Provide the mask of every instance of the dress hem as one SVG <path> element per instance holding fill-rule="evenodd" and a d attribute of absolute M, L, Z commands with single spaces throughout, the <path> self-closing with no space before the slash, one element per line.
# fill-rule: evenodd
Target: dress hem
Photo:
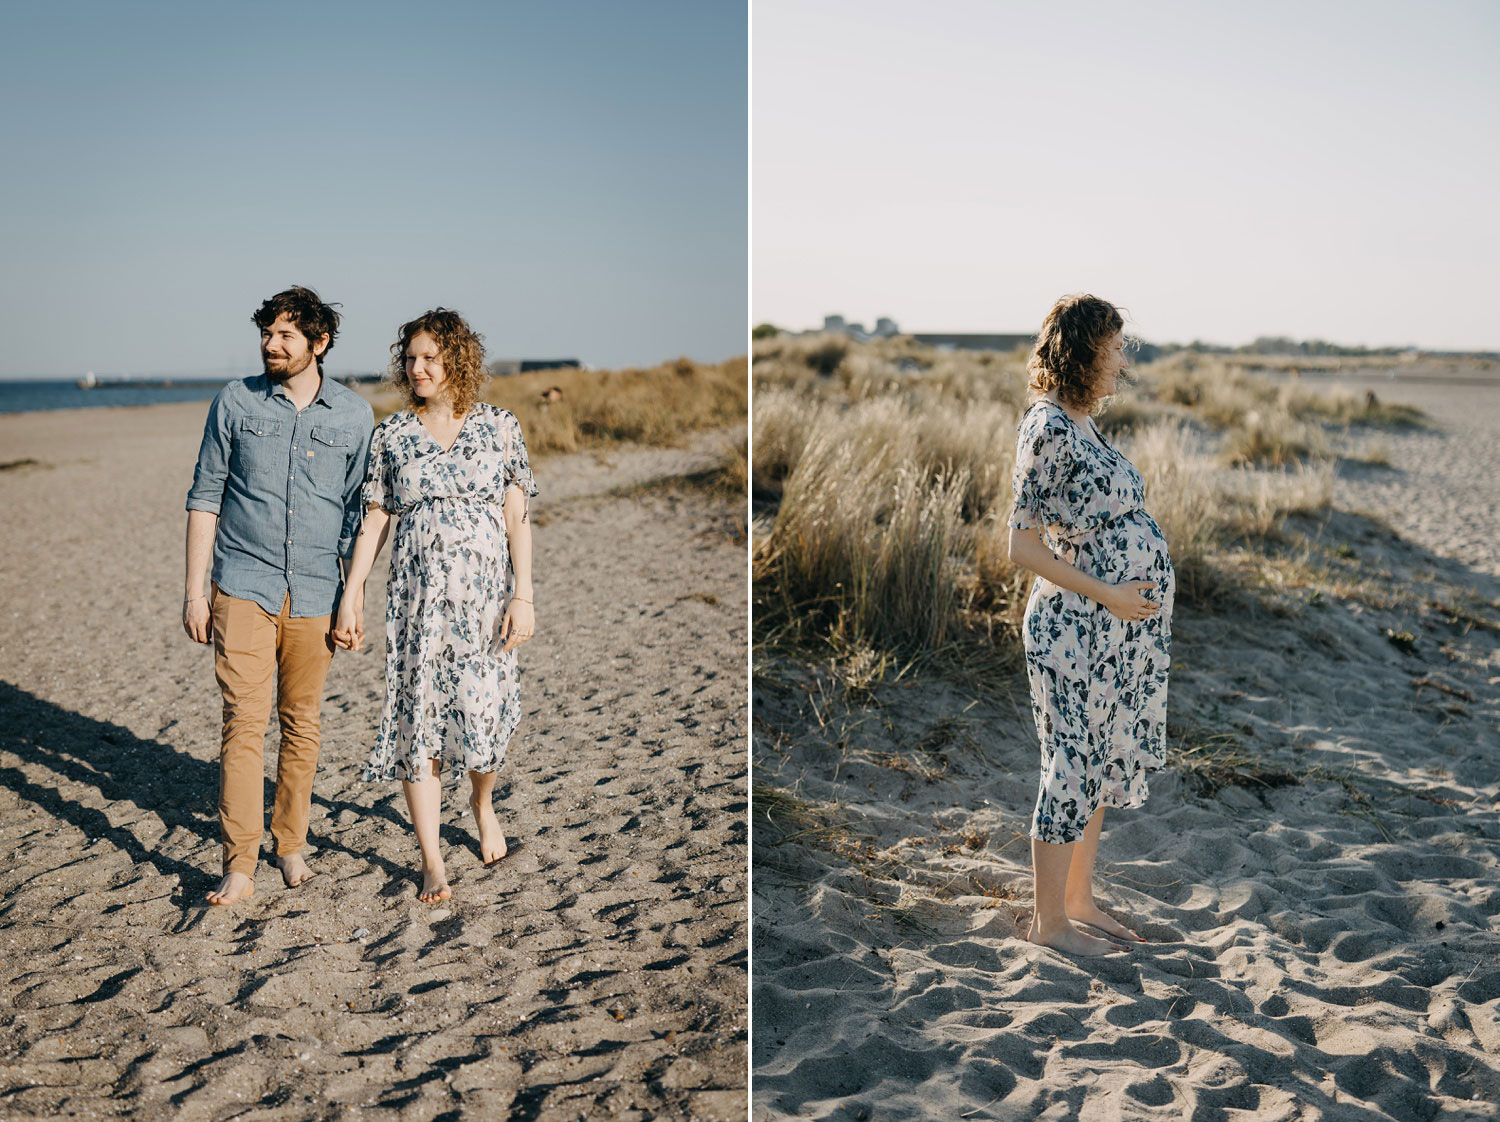
<path fill-rule="evenodd" d="M 1106 808 L 1125 810 L 1140 809 L 1149 799 L 1149 790 L 1143 790 L 1138 798 L 1115 801 L 1106 796 L 1101 796 L 1081 826 L 1077 828 L 1076 836 L 1057 839 L 1042 836 L 1033 824 L 1028 834 L 1029 839 L 1051 844 L 1068 844 L 1081 840 L 1089 822 L 1099 810 Z M 1164 769 L 1147 765 L 1142 769 L 1147 775 Z"/>

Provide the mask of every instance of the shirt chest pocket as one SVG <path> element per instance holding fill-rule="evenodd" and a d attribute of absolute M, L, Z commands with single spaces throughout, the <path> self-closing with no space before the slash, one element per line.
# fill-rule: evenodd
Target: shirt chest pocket
<path fill-rule="evenodd" d="M 310 439 L 303 454 L 311 478 L 317 483 L 341 487 L 345 480 L 353 439 L 350 431 L 324 426 L 313 426 L 310 431 Z"/>
<path fill-rule="evenodd" d="M 248 417 L 240 420 L 233 449 L 240 470 L 248 474 L 259 474 L 271 472 L 280 464 L 284 464 L 282 448 L 281 421 L 277 419 Z"/>

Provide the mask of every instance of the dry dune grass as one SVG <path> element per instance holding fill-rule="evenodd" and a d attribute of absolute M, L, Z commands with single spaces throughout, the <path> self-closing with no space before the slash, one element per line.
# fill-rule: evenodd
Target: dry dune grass
<path fill-rule="evenodd" d="M 675 446 L 687 432 L 744 422 L 749 394 L 744 357 L 717 364 L 699 364 L 685 358 L 645 369 L 591 370 L 564 368 L 491 378 L 481 395 L 482 399 L 513 411 L 520 420 L 530 453 L 570 452 L 602 444 L 621 442 Z M 387 386 L 375 398 L 377 417 L 400 408 L 398 395 Z M 542 394 L 555 386 L 563 392 L 556 400 L 545 401 Z"/>
<path fill-rule="evenodd" d="M 1178 355 L 1150 367 L 1141 389 L 1153 403 L 1180 407 L 1210 426 L 1228 433 L 1221 453 L 1225 462 L 1236 465 L 1255 464 L 1278 467 L 1326 458 L 1332 453 L 1324 425 L 1414 427 L 1424 423 L 1419 409 L 1380 401 L 1373 393 L 1358 395 L 1345 391 L 1319 392 L 1290 381 L 1277 382 L 1251 372 L 1262 367 L 1218 356 Z"/>
<path fill-rule="evenodd" d="M 1029 581 L 1005 556 L 1016 426 L 1026 401 L 1024 355 L 940 352 L 900 338 L 861 345 L 837 336 L 780 337 L 756 343 L 752 375 L 756 389 L 752 484 L 758 498 L 776 509 L 754 550 L 761 636 L 833 642 L 846 651 L 868 649 L 916 655 L 959 652 L 969 665 L 981 650 L 1010 661 L 1018 656 L 1018 623 Z M 1211 599 L 1232 585 L 1235 566 L 1218 563 L 1224 552 L 1247 539 L 1274 535 L 1286 514 L 1326 506 L 1333 481 L 1331 425 L 1421 423 L 1417 412 L 1347 395 L 1325 395 L 1255 377 L 1231 363 L 1181 355 L 1142 370 L 1136 386 L 1111 402 L 1100 424 L 1117 438 L 1145 476 L 1149 508 L 1167 536 L 1184 598 Z"/>

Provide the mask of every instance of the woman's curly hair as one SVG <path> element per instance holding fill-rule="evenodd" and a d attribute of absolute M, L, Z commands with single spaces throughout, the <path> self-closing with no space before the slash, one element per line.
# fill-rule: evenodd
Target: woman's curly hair
<path fill-rule="evenodd" d="M 1069 408 L 1089 409 L 1096 403 L 1094 390 L 1098 361 L 1105 346 L 1125 324 L 1120 309 L 1091 294 L 1061 296 L 1047 314 L 1027 362 L 1030 391 L 1039 396 L 1055 389 L 1060 401 Z"/>
<path fill-rule="evenodd" d="M 389 369 L 389 379 L 403 392 L 407 406 L 415 411 L 425 402 L 416 394 L 406 374 L 406 351 L 413 338 L 420 333 L 429 334 L 436 342 L 446 378 L 443 391 L 448 396 L 455 416 L 465 415 L 476 400 L 488 376 L 484 366 L 483 337 L 471 329 L 458 312 L 438 307 L 403 325 L 397 340 L 391 347 L 392 358 Z"/>

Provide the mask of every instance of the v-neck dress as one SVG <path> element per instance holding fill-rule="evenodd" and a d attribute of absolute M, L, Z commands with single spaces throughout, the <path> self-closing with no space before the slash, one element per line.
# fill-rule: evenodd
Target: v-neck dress
<path fill-rule="evenodd" d="M 363 777 L 367 780 L 420 780 L 429 775 L 428 760 L 438 759 L 458 770 L 498 771 L 521 714 L 516 651 L 501 652 L 500 626 L 515 585 L 502 513 L 507 488 L 518 487 L 528 496 L 537 495 L 518 419 L 510 412 L 479 401 L 470 409 L 451 448 L 444 450 L 412 411 L 403 410 L 380 421 L 372 436 L 362 510 L 376 504 L 394 516 L 386 621 L 386 698 L 379 731 Z"/>
<path fill-rule="evenodd" d="M 1139 807 L 1147 797 L 1147 774 L 1164 766 L 1171 621 L 1176 583 L 1165 537 L 1145 508 L 1145 488 L 1140 472 L 1091 425 L 1092 440 L 1059 405 L 1043 398 L 1021 416 L 1013 482 L 1014 508 L 1008 525 L 1020 529 L 1037 528 L 1056 557 L 1110 584 L 1147 579 L 1157 585 L 1143 593 L 1161 609 L 1143 621 L 1122 621 L 1100 603 L 1038 577 L 1034 583 L 1024 616 L 1024 642 L 1033 713 L 1041 743 L 1041 777 L 1030 837 L 1059 844 L 1079 839 L 1098 806 Z"/>

